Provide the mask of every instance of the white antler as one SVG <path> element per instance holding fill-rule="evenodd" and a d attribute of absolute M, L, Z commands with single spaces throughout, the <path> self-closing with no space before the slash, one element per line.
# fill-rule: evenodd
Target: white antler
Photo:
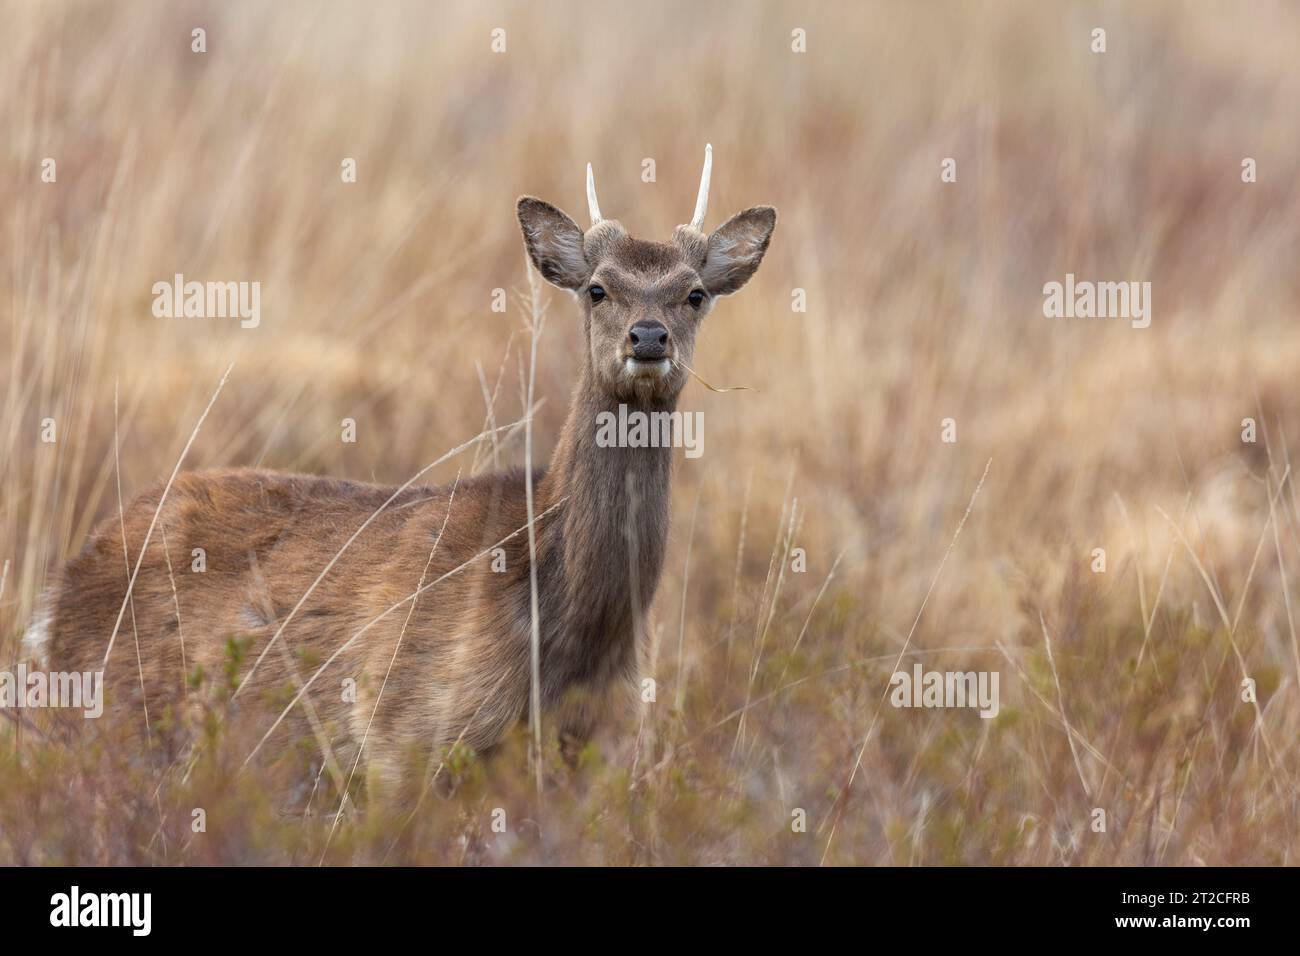
<path fill-rule="evenodd" d="M 601 215 L 597 198 L 594 180 L 592 165 L 588 162 L 587 169 L 587 196 L 591 221 L 593 226 L 601 221 Z"/>
<path fill-rule="evenodd" d="M 712 146 L 707 144 L 703 170 L 693 218 L 691 222 L 692 228 L 702 231 L 707 211 L 712 163 Z"/>

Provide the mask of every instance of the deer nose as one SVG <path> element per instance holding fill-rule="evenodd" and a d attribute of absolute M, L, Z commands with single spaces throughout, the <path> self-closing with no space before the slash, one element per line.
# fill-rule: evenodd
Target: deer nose
<path fill-rule="evenodd" d="M 666 358 L 669 333 L 661 321 L 642 321 L 633 325 L 629 333 L 629 338 L 632 344 L 634 358 L 642 360 L 656 360 Z"/>

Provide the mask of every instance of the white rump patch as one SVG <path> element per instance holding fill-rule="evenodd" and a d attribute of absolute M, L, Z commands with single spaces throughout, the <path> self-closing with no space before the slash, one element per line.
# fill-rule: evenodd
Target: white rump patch
<path fill-rule="evenodd" d="M 49 645 L 51 637 L 52 611 L 52 594 L 48 592 L 41 598 L 31 622 L 22 639 L 21 648 L 24 658 L 42 666 L 48 664 Z"/>

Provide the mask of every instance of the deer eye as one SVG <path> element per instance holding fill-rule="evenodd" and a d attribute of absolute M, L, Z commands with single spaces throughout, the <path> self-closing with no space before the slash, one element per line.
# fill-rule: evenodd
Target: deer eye
<path fill-rule="evenodd" d="M 592 285 L 589 289 L 589 293 L 592 303 L 596 304 L 602 301 L 606 296 L 605 290 L 600 285 Z"/>
<path fill-rule="evenodd" d="M 688 301 L 691 306 L 698 309 L 701 305 L 705 297 L 705 293 L 701 290 L 696 289 L 690 292 L 688 296 Z"/>

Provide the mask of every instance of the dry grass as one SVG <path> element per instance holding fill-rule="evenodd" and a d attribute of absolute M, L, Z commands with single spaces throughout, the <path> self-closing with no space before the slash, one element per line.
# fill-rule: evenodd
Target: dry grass
<path fill-rule="evenodd" d="M 18 657 L 18 636 L 51 569 L 78 549 L 91 523 L 115 512 L 114 389 L 120 389 L 121 484 L 127 496 L 169 472 L 226 365 L 236 365 L 186 465 L 251 464 L 400 483 L 484 425 L 483 375 L 503 423 L 524 409 L 529 342 L 522 312 L 492 313 L 492 288 L 528 293 L 512 200 L 527 191 L 581 213 L 583 163 L 595 163 L 605 213 L 654 238 L 689 216 L 704 141 L 716 148 L 712 220 L 761 201 L 782 211 L 772 251 L 753 284 L 709 318 L 695 366 L 707 380 L 759 389 L 718 395 L 692 384 L 683 405 L 707 412 L 706 455 L 678 466 L 672 551 L 654 611 L 656 702 L 603 739 L 577 774 L 553 761 L 540 799 L 529 775 L 525 732 L 489 763 L 457 749 L 414 816 L 351 815 L 329 834 L 338 797 L 323 779 L 309 818 L 283 816 L 255 775 L 234 772 L 264 727 L 216 720 L 196 763 L 160 774 L 108 740 L 66 748 L 0 719 L 0 862 L 140 863 L 361 862 L 1217 864 L 1296 862 L 1300 660 L 1293 621 L 1300 556 L 1300 502 L 1286 474 L 1300 440 L 1297 130 L 1299 10 L 1288 4 L 732 4 L 341 4 L 5 2 L 0 284 L 0 669 Z M 1000 717 L 878 706 L 902 651 L 903 665 L 1002 671 Z M 173 274 L 263 283 L 263 324 L 153 318 L 150 285 Z M 1154 323 L 1044 319 L 1041 284 L 1064 276 L 1154 282 Z M 548 290 L 550 309 L 537 357 L 535 450 L 547 454 L 564 412 L 580 348 L 568 301 Z M 940 574 L 940 563 L 988 462 L 988 476 Z M 1094 25 L 1108 28 L 1108 54 L 1087 51 Z M 207 27 L 209 53 L 188 51 L 192 26 Z M 958 158 L 958 183 L 939 184 L 939 161 Z M 523 460 L 521 435 L 499 449 L 504 465 Z M 1258 708 L 1239 699 L 1243 674 L 1258 682 Z M 358 159 L 359 183 L 339 182 L 341 158 Z M 1241 157 L 1258 160 L 1259 183 L 1240 183 Z M 1259 443 L 1238 440 L 1243 417 L 1259 420 Z M 808 54 L 790 53 L 791 28 L 808 30 Z M 339 442 L 341 418 L 357 419 L 359 442 Z M 508 28 L 507 54 L 489 52 L 494 26 Z M 939 443 L 943 417 L 957 418 L 958 443 Z M 57 158 L 57 184 L 38 181 L 43 157 Z M 58 420 L 57 444 L 39 442 L 44 417 Z M 807 549 L 807 573 L 790 571 L 791 547 Z M 657 159 L 657 183 L 640 182 L 641 158 Z M 1107 572 L 1090 573 L 1092 548 L 1107 548 Z M 433 476 L 447 482 L 473 462 L 457 459 Z M 1092 807 L 1107 809 L 1108 832 L 1091 832 Z M 207 810 L 207 834 L 191 833 L 192 808 Z M 790 311 L 793 287 L 807 290 L 808 313 Z M 792 809 L 807 811 L 808 833 L 791 832 Z M 491 832 L 492 809 L 505 809 L 508 833 Z"/>

